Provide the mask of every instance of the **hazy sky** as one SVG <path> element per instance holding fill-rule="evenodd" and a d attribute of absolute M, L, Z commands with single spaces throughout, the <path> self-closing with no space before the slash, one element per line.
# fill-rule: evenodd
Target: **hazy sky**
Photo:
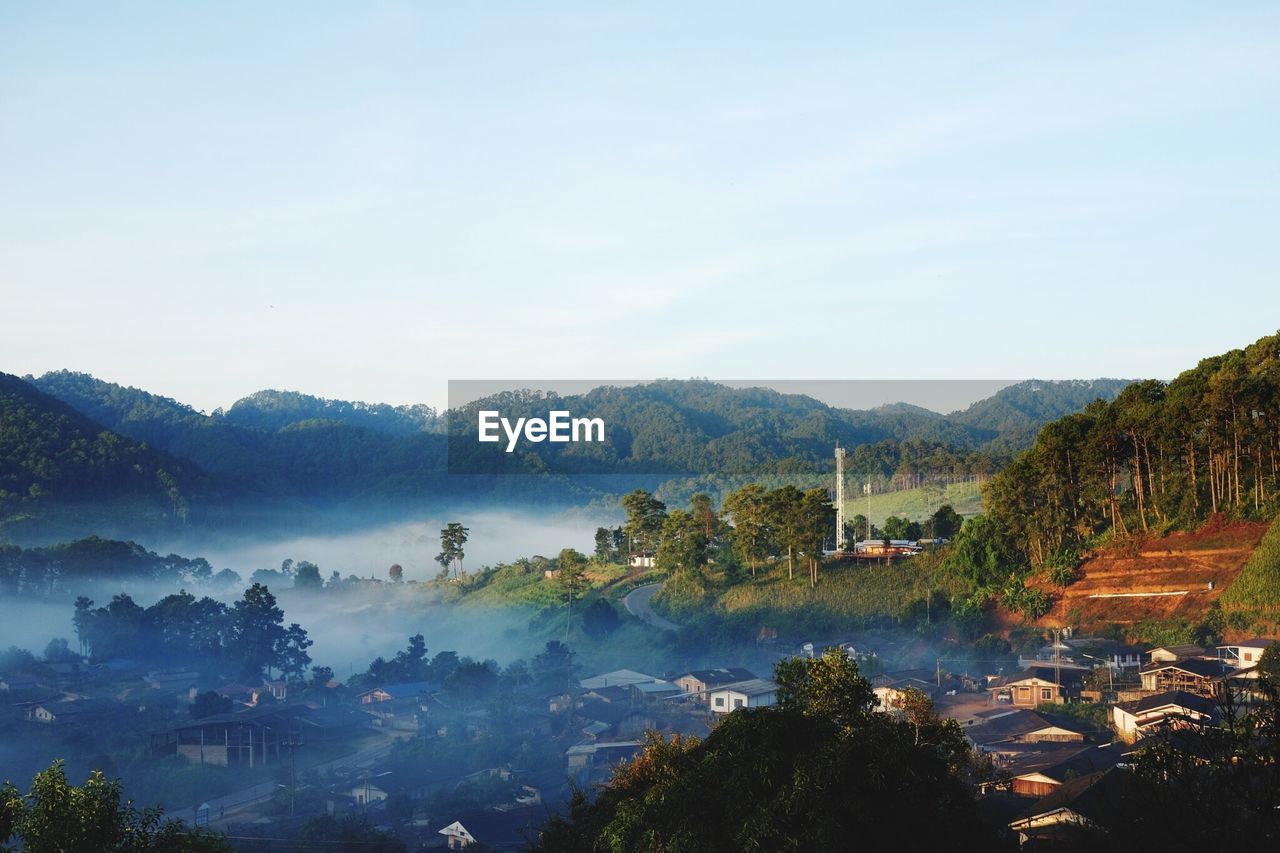
<path fill-rule="evenodd" d="M 1280 3 L 756 4 L 401 3 L 5 3 L 0 6 L 0 370 L 17 374 L 69 367 L 213 408 L 267 386 L 335 397 L 443 404 L 447 378 L 557 377 L 920 378 L 1170 376 L 1204 356 L 1247 343 L 1280 327 Z"/>

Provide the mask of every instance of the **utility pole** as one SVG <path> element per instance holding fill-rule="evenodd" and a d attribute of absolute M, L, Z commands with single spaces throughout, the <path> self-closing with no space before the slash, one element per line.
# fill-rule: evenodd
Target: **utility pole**
<path fill-rule="evenodd" d="M 866 520 L 867 526 L 866 539 L 869 544 L 872 537 L 871 508 L 872 485 L 870 480 L 864 485 L 864 492 L 867 498 L 867 511 Z"/>
<path fill-rule="evenodd" d="M 1060 659 L 1060 638 L 1061 628 L 1054 628 L 1054 653 L 1055 675 L 1055 686 L 1057 687 L 1059 694 L 1063 694 L 1061 683 L 1060 668 L 1061 664 Z"/>

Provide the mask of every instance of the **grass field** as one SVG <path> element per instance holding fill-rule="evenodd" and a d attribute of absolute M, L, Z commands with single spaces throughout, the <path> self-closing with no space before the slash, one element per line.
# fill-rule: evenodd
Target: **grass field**
<path fill-rule="evenodd" d="M 982 512 L 982 499 L 979 484 L 967 482 L 940 487 L 930 486 L 871 495 L 870 500 L 870 521 L 876 525 L 881 525 L 886 518 L 893 515 L 921 522 L 933 513 L 940 505 L 950 504 L 956 512 L 965 517 Z M 846 515 L 868 514 L 868 497 L 860 495 L 845 498 Z M 857 489 L 851 484 L 848 488 Z"/>

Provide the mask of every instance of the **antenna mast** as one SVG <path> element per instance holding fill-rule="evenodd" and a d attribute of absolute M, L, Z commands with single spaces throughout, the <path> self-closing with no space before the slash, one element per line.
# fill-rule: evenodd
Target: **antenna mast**
<path fill-rule="evenodd" d="M 845 449 L 837 443 L 835 450 L 836 474 L 836 552 L 843 553 L 847 547 L 845 532 L 844 468 Z"/>

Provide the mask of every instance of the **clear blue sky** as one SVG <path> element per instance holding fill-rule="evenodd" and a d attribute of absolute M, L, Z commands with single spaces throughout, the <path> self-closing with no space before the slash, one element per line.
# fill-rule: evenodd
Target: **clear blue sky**
<path fill-rule="evenodd" d="M 1280 328 L 1280 3 L 725 4 L 405 3 L 6 3 L 0 6 L 0 370 L 18 374 L 66 367 L 158 391 L 209 409 L 266 386 L 355 399 L 444 403 L 447 378 L 557 377 L 914 378 L 1169 376 L 1205 357 Z"/>

